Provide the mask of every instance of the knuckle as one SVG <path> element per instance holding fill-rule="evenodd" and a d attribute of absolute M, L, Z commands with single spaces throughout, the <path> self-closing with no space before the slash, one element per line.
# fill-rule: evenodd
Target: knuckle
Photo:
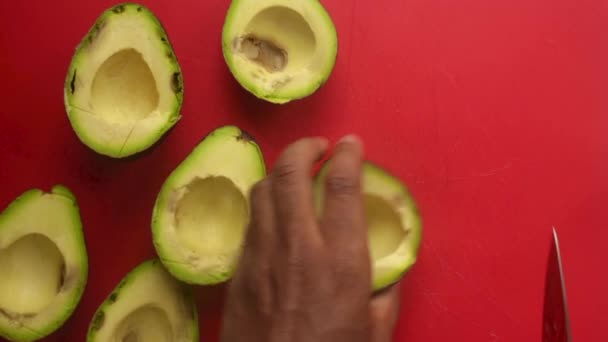
<path fill-rule="evenodd" d="M 351 253 L 347 252 L 344 252 L 337 255 L 333 258 L 333 271 L 336 277 L 349 280 L 356 280 L 367 277 L 367 274 L 370 270 L 371 265 L 367 251 L 359 250 Z"/>
<path fill-rule="evenodd" d="M 337 175 L 329 175 L 326 180 L 326 188 L 327 192 L 335 195 L 344 196 L 348 196 L 355 195 L 359 190 L 359 184 L 355 179 L 348 177 Z"/>
<path fill-rule="evenodd" d="M 275 168 L 273 172 L 273 181 L 275 181 L 283 186 L 290 185 L 294 184 L 298 174 L 298 169 L 295 164 L 288 162 L 278 164 Z"/>
<path fill-rule="evenodd" d="M 357 278 L 360 270 L 360 268 L 350 262 L 336 262 L 334 269 L 334 273 L 338 278 L 350 280 L 355 280 L 352 278 Z"/>
<path fill-rule="evenodd" d="M 285 258 L 285 263 L 287 268 L 295 272 L 301 273 L 306 271 L 309 266 L 316 263 L 314 258 L 315 248 L 311 245 L 302 241 L 292 242 L 287 247 L 287 252 Z"/>
<path fill-rule="evenodd" d="M 305 264 L 306 264 L 305 259 L 302 255 L 301 253 L 290 253 L 290 254 L 286 259 L 287 268 L 291 271 L 293 272 L 300 273 L 306 269 Z"/>
<path fill-rule="evenodd" d="M 364 280 L 365 274 L 361 267 L 348 262 L 342 263 L 336 263 L 333 268 L 333 276 L 336 282 L 337 288 L 351 287 L 355 284 L 359 284 L 364 283 L 365 279 Z"/>

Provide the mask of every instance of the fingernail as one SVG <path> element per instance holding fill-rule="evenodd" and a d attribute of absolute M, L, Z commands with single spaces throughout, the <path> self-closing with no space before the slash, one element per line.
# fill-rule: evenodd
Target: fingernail
<path fill-rule="evenodd" d="M 329 140 L 325 138 L 319 137 L 318 139 L 319 141 L 320 146 L 321 144 L 321 149 L 326 151 L 329 145 Z"/>
<path fill-rule="evenodd" d="M 361 145 L 361 139 L 357 136 L 353 134 L 350 134 L 343 137 L 339 140 L 339 143 L 358 144 Z"/>

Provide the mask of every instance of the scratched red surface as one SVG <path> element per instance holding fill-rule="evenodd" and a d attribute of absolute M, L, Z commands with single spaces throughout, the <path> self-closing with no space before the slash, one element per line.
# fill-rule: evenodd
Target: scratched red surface
<path fill-rule="evenodd" d="M 298 137 L 321 134 L 336 139 L 346 133 L 356 132 L 365 140 L 367 156 L 391 170 L 409 185 L 424 215 L 424 239 L 418 264 L 403 282 L 402 313 L 395 336 L 396 341 L 540 341 L 545 263 L 553 224 L 559 229 L 575 341 L 607 341 L 608 275 L 605 271 L 608 212 L 604 208 L 608 186 L 608 2 L 601 0 L 524 0 L 502 1 L 462 0 L 324 0 L 339 33 L 339 58 L 328 84 L 311 98 L 278 107 L 254 99 L 234 82 L 221 57 L 220 34 L 229 1 L 144 1 L 163 21 L 184 71 L 185 87 L 183 119 L 161 144 L 136 160 L 116 161 L 97 156 L 78 141 L 67 120 L 63 106 L 62 85 L 74 47 L 110 1 L 35 1 L 0 1 L 0 207 L 4 207 L 15 197 L 32 186 L 48 189 L 57 182 L 69 186 L 79 198 L 90 258 L 90 275 L 86 293 L 70 321 L 45 341 L 83 341 L 93 312 L 122 277 L 139 262 L 154 255 L 149 226 L 152 204 L 164 179 L 206 133 L 223 124 L 236 124 L 251 132 L 258 139 L 270 167 L 283 147 Z M 198 295 L 201 334 L 204 341 L 218 340 L 222 288 L 199 288 Z"/>

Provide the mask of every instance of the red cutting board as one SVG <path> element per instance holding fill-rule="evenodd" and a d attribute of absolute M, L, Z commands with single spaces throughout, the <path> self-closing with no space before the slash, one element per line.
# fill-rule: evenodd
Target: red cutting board
<path fill-rule="evenodd" d="M 367 157 L 391 170 L 409 185 L 419 204 L 424 220 L 424 237 L 419 261 L 403 282 L 402 310 L 395 339 L 401 341 L 540 341 L 545 263 L 553 226 L 557 226 L 562 244 L 574 339 L 579 342 L 608 341 L 608 282 L 607 261 L 608 121 L 608 3 L 604 0 L 523 0 L 501 1 L 471 0 L 323 0 L 339 33 L 339 58 L 329 82 L 314 96 L 281 107 L 261 102 L 238 86 L 224 64 L 219 37 L 229 1 L 145 1 L 166 27 L 184 72 L 185 94 L 182 120 L 159 146 L 135 160 L 117 161 L 98 156 L 79 142 L 68 123 L 63 104 L 62 85 L 75 46 L 103 10 L 115 3 L 110 1 L 0 1 L 0 204 L 2 208 L 29 187 L 48 189 L 57 182 L 69 186 L 78 197 L 90 256 L 90 279 L 80 306 L 66 325 L 46 341 L 83 341 L 93 312 L 123 276 L 139 262 L 154 255 L 150 231 L 151 209 L 162 182 L 205 134 L 223 124 L 236 124 L 255 135 L 271 167 L 281 149 L 298 137 L 324 135 L 334 140 L 349 132 L 359 134 L 365 142 Z M 200 289 L 198 295 L 202 341 L 217 341 L 222 288 Z"/>

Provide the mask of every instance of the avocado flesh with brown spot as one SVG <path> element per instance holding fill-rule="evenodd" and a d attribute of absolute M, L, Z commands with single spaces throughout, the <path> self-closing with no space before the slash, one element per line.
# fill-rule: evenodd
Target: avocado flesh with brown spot
<path fill-rule="evenodd" d="M 103 12 L 78 46 L 70 64 L 64 87 L 64 101 L 69 120 L 78 138 L 87 146 L 98 153 L 115 158 L 121 158 L 133 155 L 148 149 L 179 121 L 183 97 L 183 80 L 180 67 L 166 32 L 159 20 L 150 10 L 141 5 L 130 3 L 115 6 Z"/>
<path fill-rule="evenodd" d="M 71 316 L 79 303 L 88 278 L 88 258 L 77 201 L 74 195 L 65 187 L 57 185 L 48 193 L 38 189 L 29 190 L 14 200 L 0 215 L 0 336 L 13 341 L 32 341 L 40 339 L 59 329 Z"/>
<path fill-rule="evenodd" d="M 332 19 L 319 1 L 313 0 L 295 0 L 291 1 L 271 0 L 233 0 L 225 18 L 222 35 L 222 48 L 225 61 L 231 73 L 241 86 L 254 95 L 269 102 L 281 104 L 309 96 L 318 90 L 328 79 L 334 67 L 337 55 L 338 38 Z"/>
<path fill-rule="evenodd" d="M 199 340 L 198 321 L 196 307 L 191 291 L 187 285 L 181 283 L 169 274 L 158 259 L 150 259 L 138 265 L 126 275 L 100 306 L 94 315 L 89 327 L 87 338 L 87 342 L 139 341 L 153 342 L 194 342 Z"/>
<path fill-rule="evenodd" d="M 214 284 L 224 282 L 232 276 L 242 245 L 249 217 L 249 190 L 265 176 L 265 165 L 261 151 L 250 135 L 234 126 L 225 126 L 216 129 L 206 136 L 168 177 L 161 188 L 153 211 L 152 230 L 155 248 L 162 262 L 173 275 L 184 282 L 195 284 Z"/>
<path fill-rule="evenodd" d="M 399 281 L 416 262 L 422 234 L 422 221 L 414 199 L 404 184 L 398 179 L 382 168 L 369 162 L 364 162 L 362 172 L 362 193 L 367 221 L 368 231 L 367 237 L 372 269 L 372 283 L 374 290 L 379 291 Z M 325 164 L 314 181 L 314 193 L 315 203 L 318 214 L 322 214 L 325 182 L 329 164 Z"/>

